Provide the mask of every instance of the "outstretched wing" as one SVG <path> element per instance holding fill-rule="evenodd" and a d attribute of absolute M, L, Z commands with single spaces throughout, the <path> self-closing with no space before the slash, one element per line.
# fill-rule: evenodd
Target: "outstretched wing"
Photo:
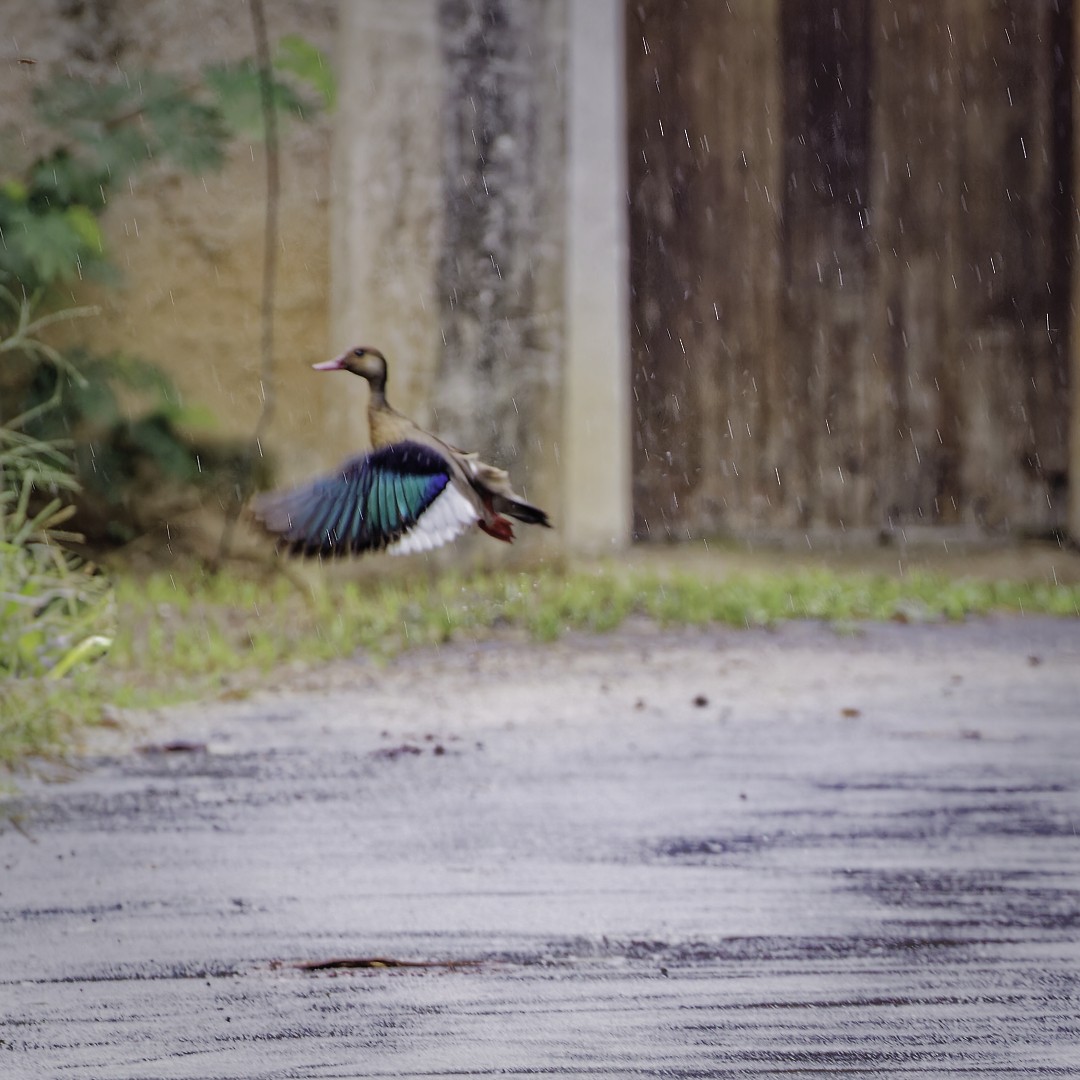
<path fill-rule="evenodd" d="M 480 517 L 471 502 L 451 484 L 450 465 L 437 451 L 417 443 L 401 442 L 346 461 L 337 473 L 291 490 L 258 495 L 252 502 L 252 512 L 269 532 L 279 535 L 279 543 L 294 554 L 334 556 L 386 549 L 395 554 L 429 550 L 453 539 Z"/>

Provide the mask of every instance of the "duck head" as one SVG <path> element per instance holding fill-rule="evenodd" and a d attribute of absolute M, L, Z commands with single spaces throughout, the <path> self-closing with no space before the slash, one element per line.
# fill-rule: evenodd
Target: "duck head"
<path fill-rule="evenodd" d="M 315 370 L 324 371 L 345 370 L 364 378 L 371 384 L 372 388 L 381 391 L 385 386 L 387 374 L 387 363 L 385 357 L 379 350 L 363 346 L 358 346 L 333 359 L 312 365 Z"/>

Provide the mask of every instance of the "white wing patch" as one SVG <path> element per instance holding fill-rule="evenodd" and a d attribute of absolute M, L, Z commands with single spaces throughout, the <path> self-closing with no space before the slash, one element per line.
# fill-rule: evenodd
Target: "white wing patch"
<path fill-rule="evenodd" d="M 454 539 L 466 529 L 479 520 L 479 514 L 467 498 L 450 483 L 445 488 L 418 519 L 415 525 L 402 537 L 388 546 L 386 551 L 394 556 L 430 551 Z"/>

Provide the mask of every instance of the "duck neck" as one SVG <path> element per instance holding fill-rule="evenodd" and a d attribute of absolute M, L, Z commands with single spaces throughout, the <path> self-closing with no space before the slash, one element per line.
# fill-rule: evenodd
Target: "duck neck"
<path fill-rule="evenodd" d="M 370 393 L 369 400 L 369 410 L 376 411 L 385 411 L 389 408 L 385 391 L 385 379 L 377 380 L 369 380 Z"/>

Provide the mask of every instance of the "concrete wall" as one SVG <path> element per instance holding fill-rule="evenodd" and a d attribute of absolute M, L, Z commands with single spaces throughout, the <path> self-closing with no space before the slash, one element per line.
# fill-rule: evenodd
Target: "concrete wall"
<path fill-rule="evenodd" d="M 96 348 L 125 350 L 161 364 L 176 382 L 185 401 L 205 406 L 217 419 L 211 434 L 249 435 L 259 412 L 260 314 L 265 182 L 265 162 L 262 145 L 239 142 L 222 171 L 196 178 L 167 166 L 151 166 L 136 178 L 130 192 L 114 196 L 103 221 L 108 249 L 123 275 L 119 287 L 75 289 L 76 300 L 101 304 L 104 314 L 92 322 L 80 322 L 73 332 Z M 204 64 L 255 55 L 248 4 L 204 0 L 87 0 L 77 3 L 46 0 L 34 4 L 5 4 L 0 81 L 0 120 L 28 139 L 27 157 L 49 145 L 48 136 L 33 125 L 31 106 L 33 88 L 55 70 L 101 79 L 150 67 L 193 79 Z M 280 451 L 288 471 L 310 469 L 325 463 L 319 424 L 319 405 L 309 364 L 328 355 L 328 333 L 331 118 L 323 116 L 311 123 L 285 122 L 281 134 L 281 226 L 276 327 L 280 387 L 278 416 L 267 442 Z M 335 0 L 266 0 L 270 46 L 285 34 L 299 34 L 329 53 L 333 51 L 337 13 Z M 33 66 L 8 62 L 17 53 L 37 60 Z"/>
<path fill-rule="evenodd" d="M 381 347 L 391 360 L 390 398 L 402 411 L 511 471 L 516 486 L 550 511 L 559 528 L 528 543 L 582 549 L 619 547 L 629 536 L 629 511 L 621 0 L 266 0 L 270 37 L 299 33 L 332 56 L 339 84 L 337 112 L 309 124 L 286 123 L 282 135 L 281 245 L 276 313 L 278 411 L 265 443 L 286 483 L 326 468 L 365 445 L 362 381 L 310 372 L 310 364 L 357 342 Z M 162 364 L 188 401 L 207 406 L 224 434 L 250 433 L 259 412 L 261 270 L 266 166 L 262 146 L 241 144 L 219 174 L 195 178 L 155 165 L 109 208 L 104 221 L 109 247 L 125 276 L 121 289 L 76 289 L 78 300 L 100 302 L 104 316 L 77 331 L 98 348 L 121 348 Z M 93 78 L 149 66 L 193 77 L 204 63 L 254 54 L 249 7 L 215 0 L 54 0 L 5 13 L 6 50 L 37 59 L 37 65 L 0 64 L 0 117 L 27 128 L 32 85 L 58 66 Z"/>

